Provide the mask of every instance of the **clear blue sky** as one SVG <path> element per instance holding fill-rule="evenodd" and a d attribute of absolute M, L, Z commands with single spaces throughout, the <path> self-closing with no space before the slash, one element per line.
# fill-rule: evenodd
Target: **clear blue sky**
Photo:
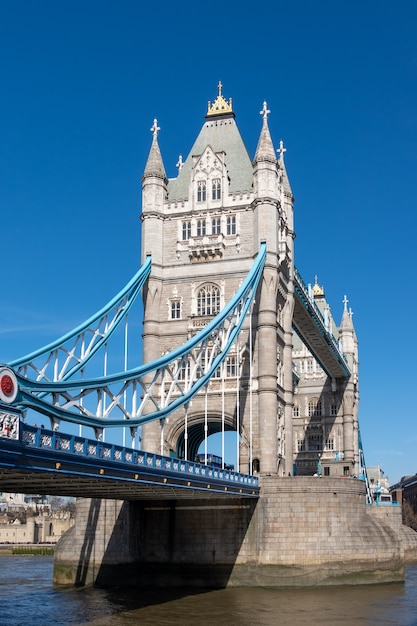
<path fill-rule="evenodd" d="M 323 284 L 336 321 L 340 322 L 344 294 L 353 310 L 360 351 L 360 421 L 367 465 L 380 464 L 392 481 L 416 472 L 417 418 L 413 381 L 416 369 L 415 289 L 417 204 L 417 4 L 415 0 L 330 2 L 299 1 L 246 4 L 234 0 L 224 3 L 169 2 L 149 3 L 109 0 L 3 0 L 0 5 L 0 204 L 3 271 L 0 316 L 0 363 L 16 358 L 63 334 L 97 310 L 125 284 L 139 266 L 141 178 L 151 143 L 150 128 L 155 116 L 161 128 L 159 139 L 167 174 L 174 177 L 179 153 L 186 156 L 204 120 L 208 100 L 214 100 L 221 79 L 225 98 L 232 97 L 240 131 L 253 157 L 260 129 L 262 101 L 268 102 L 270 129 L 276 148 L 282 138 L 286 146 L 286 164 L 295 198 L 296 264 L 306 282 L 313 282 L 315 273 Z"/>

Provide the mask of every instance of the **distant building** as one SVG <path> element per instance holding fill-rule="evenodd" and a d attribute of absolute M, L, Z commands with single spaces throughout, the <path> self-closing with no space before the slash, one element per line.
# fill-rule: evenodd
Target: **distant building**
<path fill-rule="evenodd" d="M 52 512 L 48 496 L 2 492 L 0 496 L 0 543 L 56 543 L 62 534 L 74 524 L 75 520 L 69 511 L 63 510 Z"/>
<path fill-rule="evenodd" d="M 373 499 L 377 504 L 390 503 L 392 502 L 392 496 L 390 492 L 389 483 L 389 479 L 384 472 L 380 466 L 374 467 L 367 467 L 367 474 L 369 482 L 370 489 L 373 496 Z"/>
<path fill-rule="evenodd" d="M 417 513 L 417 474 L 410 476 L 403 476 L 400 481 L 391 486 L 390 486 L 389 490 L 392 495 L 393 501 L 400 503 L 407 501 L 411 506 L 414 512 Z"/>
<path fill-rule="evenodd" d="M 75 519 L 71 517 L 69 513 L 64 513 L 52 514 L 45 513 L 35 517 L 27 517 L 26 522 L 22 522 L 19 518 L 10 519 L 6 516 L 0 517 L 0 543 L 14 544 L 29 543 L 56 543 L 63 533 L 67 531 L 75 523 Z"/>
<path fill-rule="evenodd" d="M 1 495 L 1 501 L 5 504 L 7 509 L 10 508 L 20 507 L 23 509 L 27 509 L 27 502 L 25 502 L 25 495 L 17 493 L 9 493 L 3 492 Z"/>

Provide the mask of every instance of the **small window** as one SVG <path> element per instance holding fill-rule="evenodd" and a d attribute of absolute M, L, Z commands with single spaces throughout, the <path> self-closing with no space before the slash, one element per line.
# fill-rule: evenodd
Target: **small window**
<path fill-rule="evenodd" d="M 214 179 L 212 182 L 212 200 L 219 200 L 221 197 L 221 183 L 220 179 Z"/>
<path fill-rule="evenodd" d="M 205 360 L 207 359 L 204 357 L 206 356 L 202 355 L 200 361 L 200 368 L 202 373 L 206 373 L 210 368 L 210 362 Z M 217 378 L 215 379 L 221 378 L 222 365 L 218 366 L 212 375 L 212 378 Z"/>
<path fill-rule="evenodd" d="M 237 373 L 237 361 L 236 356 L 228 356 L 226 362 L 226 377 L 231 378 L 236 377 Z"/>
<path fill-rule="evenodd" d="M 181 302 L 178 300 L 176 300 L 171 302 L 171 319 L 181 319 Z"/>
<path fill-rule="evenodd" d="M 295 417 L 299 417 L 300 415 L 299 407 L 298 405 L 294 405 L 293 410 L 293 416 Z"/>
<path fill-rule="evenodd" d="M 217 235 L 221 234 L 221 218 L 219 217 L 217 217 L 212 219 L 212 224 L 211 222 L 212 228 L 212 233 L 213 235 Z"/>
<path fill-rule="evenodd" d="M 297 442 L 297 450 L 298 452 L 302 452 L 305 451 L 305 440 L 303 439 L 298 439 Z"/>
<path fill-rule="evenodd" d="M 337 405 L 333 403 L 330 410 L 331 416 L 336 416 L 338 411 L 337 410 Z"/>
<path fill-rule="evenodd" d="M 349 468 L 350 470 L 349 466 L 344 466 L 343 469 L 343 475 L 345 476 L 349 476 Z"/>
<path fill-rule="evenodd" d="M 312 359 L 308 359 L 307 364 L 307 372 L 309 373 L 313 372 L 313 361 Z"/>
<path fill-rule="evenodd" d="M 330 467 L 327 466 L 323 468 L 324 476 L 330 476 Z"/>
<path fill-rule="evenodd" d="M 314 434 L 316 435 L 309 435 L 308 442 L 309 450 L 311 451 L 322 450 L 323 446 L 323 440 L 322 435 L 318 434 Z"/>
<path fill-rule="evenodd" d="M 206 181 L 199 181 L 197 185 L 197 201 L 200 202 L 206 201 Z"/>
<path fill-rule="evenodd" d="M 332 437 L 328 437 L 326 440 L 326 449 L 329 450 L 334 450 L 334 438 Z"/>
<path fill-rule="evenodd" d="M 229 216 L 227 217 L 226 228 L 227 235 L 232 235 L 236 234 L 236 216 L 232 215 L 234 216 Z"/>
<path fill-rule="evenodd" d="M 189 221 L 187 222 L 183 222 L 182 227 L 182 240 L 187 240 L 191 238 L 191 222 Z"/>
<path fill-rule="evenodd" d="M 197 223 L 197 237 L 201 237 L 206 235 L 206 221 L 204 220 L 198 220 Z"/>
<path fill-rule="evenodd" d="M 311 417 L 321 416 L 322 414 L 321 401 L 317 399 L 311 399 L 308 404 L 308 416 Z"/>

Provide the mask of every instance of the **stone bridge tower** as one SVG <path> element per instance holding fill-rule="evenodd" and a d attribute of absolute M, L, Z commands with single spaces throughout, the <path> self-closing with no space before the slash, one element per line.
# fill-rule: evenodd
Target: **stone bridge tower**
<path fill-rule="evenodd" d="M 239 470 L 284 476 L 293 471 L 292 422 L 293 418 L 292 329 L 293 299 L 293 198 L 284 163 L 284 149 L 281 142 L 278 159 L 268 128 L 269 111 L 265 101 L 261 113 L 262 124 L 257 148 L 253 160 L 249 155 L 237 126 L 231 100 L 225 100 L 219 82 L 217 99 L 209 103 L 204 123 L 185 161 L 179 156 L 177 178 L 167 179 L 158 141 L 159 130 L 156 119 L 152 128 L 153 140 L 142 180 L 142 258 L 152 255 L 152 271 L 144 296 L 144 362 L 148 362 L 179 346 L 209 322 L 233 296 L 252 265 L 262 242 L 266 242 L 267 258 L 261 285 L 240 339 L 216 378 L 188 406 L 167 418 L 164 424 L 150 423 L 143 428 L 142 449 L 193 459 L 204 437 L 222 429 L 239 431 L 240 437 Z"/>

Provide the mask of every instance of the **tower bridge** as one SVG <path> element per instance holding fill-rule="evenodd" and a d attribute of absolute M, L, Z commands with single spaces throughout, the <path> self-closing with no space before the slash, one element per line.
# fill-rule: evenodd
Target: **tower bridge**
<path fill-rule="evenodd" d="M 401 579 L 400 542 L 381 520 L 377 521 L 364 511 L 368 496 L 365 481 L 354 479 L 364 473 L 358 421 L 358 344 L 346 296 L 340 325 L 335 323 L 322 285 L 307 286 L 296 269 L 294 259 L 294 201 L 285 164 L 283 142 L 275 151 L 268 124 L 269 110 L 265 101 L 260 112 L 262 124 L 254 157 L 250 157 L 237 126 L 231 100 L 225 100 L 220 82 L 217 97 L 209 106 L 203 124 L 186 159 L 179 158 L 177 177 L 168 179 L 158 141 L 160 128 L 156 119 L 151 127 L 152 141 L 142 179 L 141 268 L 119 294 L 83 324 L 51 344 L 0 368 L 1 433 L 0 442 L 0 487 L 32 485 L 34 491 L 79 495 L 75 529 L 57 546 L 55 580 L 59 582 L 110 582 L 127 570 L 132 582 L 132 562 L 147 567 L 148 579 L 135 574 L 138 585 L 165 581 L 174 585 L 196 580 L 201 584 L 331 584 L 344 578 L 337 568 L 347 561 L 358 582 L 370 581 L 376 571 L 383 580 Z M 129 339 L 127 316 L 140 294 L 143 302 L 143 364 L 126 367 Z M 19 419 L 19 435 L 10 441 L 10 417 L 33 411 L 50 419 L 50 429 L 36 428 Z M 112 371 L 110 346 L 122 327 L 125 369 Z M 226 469 L 225 432 L 236 432 L 236 471 Z M 221 433 L 222 449 L 220 468 L 209 467 L 210 435 Z M 107 441 L 113 428 L 131 433 L 131 447 L 116 446 Z M 66 422 L 78 426 L 79 435 L 65 435 Z M 195 463 L 196 455 L 203 449 L 204 464 Z M 87 427 L 95 436 L 89 439 L 80 434 Z M 82 560 L 83 579 L 77 578 Z"/>

